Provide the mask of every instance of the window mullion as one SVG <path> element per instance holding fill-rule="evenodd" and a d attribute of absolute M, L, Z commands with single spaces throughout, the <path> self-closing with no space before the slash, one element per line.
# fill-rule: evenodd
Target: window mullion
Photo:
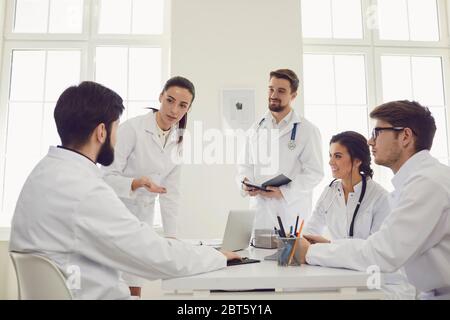
<path fill-rule="evenodd" d="M 334 36 L 334 23 L 333 12 L 333 8 L 331 0 L 329 0 L 330 12 L 330 21 L 331 31 L 331 35 L 332 39 L 336 38 Z"/>
<path fill-rule="evenodd" d="M 47 27 L 46 29 L 48 35 L 50 32 L 50 21 L 52 0 L 48 0 L 47 15 Z"/>
<path fill-rule="evenodd" d="M 127 119 L 128 117 L 130 100 L 129 90 L 130 92 L 130 48 L 128 45 L 127 50 L 127 89 L 126 93 L 127 109 Z"/>
<path fill-rule="evenodd" d="M 40 146 L 40 150 L 42 150 L 43 144 L 44 130 L 43 123 L 44 125 L 45 112 L 46 92 L 47 85 L 47 81 L 48 61 L 48 56 L 49 50 L 45 50 L 44 69 L 44 80 L 42 97 L 41 108 L 41 119 Z"/>
<path fill-rule="evenodd" d="M 133 20 L 134 18 L 133 14 L 134 6 L 134 2 L 133 0 L 129 0 L 130 2 L 131 9 L 130 10 L 130 27 L 129 25 L 130 34 L 133 34 Z"/>
<path fill-rule="evenodd" d="M 413 64 L 412 60 L 413 56 L 411 55 L 409 56 L 410 72 L 411 80 L 410 84 L 411 90 L 411 99 L 414 100 L 415 100 L 414 80 L 413 73 Z"/>
<path fill-rule="evenodd" d="M 335 131 L 337 130 L 338 126 L 338 103 L 337 94 L 336 75 L 336 65 L 335 60 L 336 56 L 334 53 L 332 56 L 333 78 L 334 94 L 334 100 L 335 118 Z"/>

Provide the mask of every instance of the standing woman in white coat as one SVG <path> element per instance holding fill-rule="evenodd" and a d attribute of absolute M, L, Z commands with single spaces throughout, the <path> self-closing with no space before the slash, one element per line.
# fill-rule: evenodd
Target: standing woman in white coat
<path fill-rule="evenodd" d="M 371 168 L 371 159 L 369 147 L 366 138 L 354 131 L 346 131 L 333 136 L 330 141 L 329 163 L 334 180 L 324 190 L 317 203 L 314 211 L 304 230 L 304 238 L 313 243 L 330 243 L 328 239 L 322 236 L 327 228 L 332 241 L 349 238 L 366 239 L 372 234 L 376 232 L 390 212 L 389 193 L 380 185 L 372 180 L 373 172 Z M 395 298 L 406 299 L 415 297 L 415 289 L 407 283 L 406 278 L 402 273 L 391 275 L 391 283 L 383 288 L 389 298 Z"/>
<path fill-rule="evenodd" d="M 183 135 L 187 120 L 187 113 L 190 108 L 195 96 L 195 88 L 191 81 L 185 78 L 177 76 L 172 78 L 167 81 L 159 97 L 160 109 L 151 109 L 149 113 L 128 120 L 121 124 L 118 130 L 118 138 L 115 153 L 114 161 L 110 167 L 104 167 L 104 179 L 115 191 L 130 211 L 142 221 L 153 227 L 155 199 L 159 195 L 163 227 L 165 236 L 175 238 L 177 233 L 177 219 L 180 196 L 179 188 L 180 172 L 180 162 L 173 158 L 180 155 L 182 147 Z M 129 285 L 132 295 L 140 296 L 140 288 L 142 284 L 142 280 L 134 276 L 124 274 L 124 278 Z"/>

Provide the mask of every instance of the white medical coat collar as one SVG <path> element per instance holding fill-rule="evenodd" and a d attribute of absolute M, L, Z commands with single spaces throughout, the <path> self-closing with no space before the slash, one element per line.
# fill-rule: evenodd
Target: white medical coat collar
<path fill-rule="evenodd" d="M 66 162 L 74 163 L 85 168 L 95 176 L 102 177 L 102 172 L 94 162 L 85 156 L 69 149 L 65 148 L 60 148 L 53 146 L 49 146 L 48 156 L 51 157 L 60 159 Z"/>
<path fill-rule="evenodd" d="M 281 120 L 277 125 L 279 126 L 281 123 L 285 123 L 287 125 L 292 118 L 293 114 L 293 109 L 291 109 L 291 111 L 282 119 Z M 269 115 L 269 119 L 267 120 L 271 121 L 273 125 L 276 124 L 276 119 L 273 115 L 272 112 L 269 112 L 268 115 Z"/>
<path fill-rule="evenodd" d="M 291 132 L 294 123 L 301 123 L 301 119 L 294 110 L 293 108 L 287 116 L 281 121 L 283 121 L 286 119 L 288 119 L 287 125 L 281 130 L 279 135 L 280 137 L 289 132 Z M 272 114 L 270 110 L 267 110 L 263 117 L 264 121 L 260 120 L 262 121 L 261 126 L 267 128 L 269 123 L 272 124 L 273 115 Z"/>
<path fill-rule="evenodd" d="M 153 135 L 154 139 L 160 141 L 156 138 L 158 135 L 158 131 L 156 119 L 156 111 L 152 110 L 150 110 L 150 111 L 146 116 L 145 114 L 144 123 L 144 127 L 145 131 Z M 166 148 L 171 142 L 175 141 L 176 142 L 174 137 L 173 136 L 174 134 L 178 132 L 178 124 L 177 124 L 169 130 L 171 130 L 167 141 Z"/>
<path fill-rule="evenodd" d="M 411 157 L 401 166 L 399 170 L 391 180 L 392 183 L 396 190 L 401 188 L 414 171 L 416 171 L 420 165 L 421 162 L 431 156 L 428 150 L 422 150 Z"/>
<path fill-rule="evenodd" d="M 354 191 L 353 193 L 359 194 L 361 192 L 362 186 L 362 179 L 360 182 L 353 186 Z M 340 180 L 338 180 L 336 185 L 339 190 L 343 192 L 343 188 L 342 181 Z M 370 177 L 366 177 L 367 184 L 371 179 Z"/>

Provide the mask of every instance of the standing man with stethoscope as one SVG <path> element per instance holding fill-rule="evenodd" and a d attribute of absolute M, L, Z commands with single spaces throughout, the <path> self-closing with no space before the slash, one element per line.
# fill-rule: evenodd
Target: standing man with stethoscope
<path fill-rule="evenodd" d="M 296 114 L 291 105 L 297 94 L 299 79 L 293 71 L 288 69 L 280 69 L 270 73 L 268 97 L 269 110 L 250 130 L 243 152 L 243 163 L 238 166 L 238 179 L 244 194 L 251 196 L 250 207 L 256 210 L 254 229 L 273 229 L 274 226 L 278 226 L 277 215 L 281 217 L 285 227 L 294 226 L 298 215 L 302 218 L 308 218 L 311 212 L 313 188 L 323 179 L 323 163 L 321 149 L 321 137 L 318 128 L 304 118 Z M 293 181 L 285 185 L 278 187 L 269 187 L 264 191 L 245 186 L 241 181 L 248 181 L 259 184 L 279 175 L 283 174 Z"/>

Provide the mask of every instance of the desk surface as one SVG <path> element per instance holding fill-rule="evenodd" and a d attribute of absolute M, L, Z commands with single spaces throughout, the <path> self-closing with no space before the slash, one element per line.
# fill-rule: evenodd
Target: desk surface
<path fill-rule="evenodd" d="M 301 290 L 316 289 L 359 288 L 367 289 L 367 281 L 369 274 L 362 272 L 344 269 L 329 268 L 307 265 L 283 267 L 278 266 L 276 261 L 267 261 L 263 260 L 264 257 L 274 253 L 276 250 L 270 250 L 250 248 L 247 250 L 239 252 L 242 256 L 247 256 L 251 258 L 260 259 L 261 263 L 248 264 L 232 266 L 212 272 L 193 276 L 170 279 L 162 281 L 162 290 L 240 290 L 263 289 L 297 289 Z"/>

